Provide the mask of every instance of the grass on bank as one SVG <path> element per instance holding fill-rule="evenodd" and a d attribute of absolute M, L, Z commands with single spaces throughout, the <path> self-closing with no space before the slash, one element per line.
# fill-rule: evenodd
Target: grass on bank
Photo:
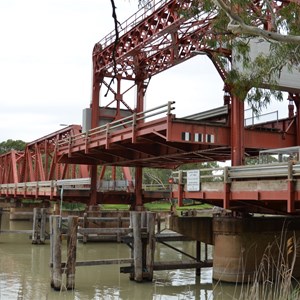
<path fill-rule="evenodd" d="M 158 201 L 144 204 L 145 209 L 149 211 L 170 211 L 171 206 L 170 202 L 164 201 Z M 180 207 L 176 205 L 176 211 L 198 210 L 209 209 L 213 207 L 208 204 L 195 204 L 191 201 L 187 200 L 184 205 Z M 63 210 L 74 211 L 85 211 L 86 205 L 82 203 L 76 202 L 63 202 L 62 205 Z M 129 210 L 131 205 L 124 204 L 100 204 L 100 210 Z M 42 200 L 25 199 L 21 201 L 26 205 L 33 204 L 38 204 L 42 202 Z"/>
<path fill-rule="evenodd" d="M 149 211 L 170 211 L 172 205 L 168 202 L 162 201 L 156 201 L 158 202 L 153 202 L 144 204 L 145 209 Z M 177 211 L 196 210 L 200 210 L 212 208 L 212 206 L 208 204 L 200 204 L 198 205 L 185 205 L 180 207 L 176 204 L 176 209 Z M 130 206 L 129 205 L 121 204 L 103 204 L 105 205 L 101 205 L 101 209 L 108 210 L 129 210 Z"/>

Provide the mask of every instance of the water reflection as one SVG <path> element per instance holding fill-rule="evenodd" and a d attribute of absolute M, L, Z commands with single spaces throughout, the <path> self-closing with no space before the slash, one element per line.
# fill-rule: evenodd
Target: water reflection
<path fill-rule="evenodd" d="M 0 234 L 0 300 L 30 299 L 81 299 L 141 299 L 145 300 L 170 299 L 231 299 L 235 289 L 233 285 L 212 284 L 212 269 L 202 269 L 200 278 L 195 276 L 195 270 L 190 269 L 184 270 L 156 271 L 152 282 L 137 283 L 129 280 L 129 275 L 120 273 L 120 265 L 77 267 L 76 272 L 76 289 L 72 291 L 63 291 L 59 292 L 53 291 L 50 287 L 49 250 L 49 242 L 44 245 L 32 245 L 27 234 Z M 130 250 L 127 245 L 114 243 L 90 243 L 86 244 L 78 243 L 77 254 L 78 260 L 88 260 L 110 258 L 130 258 Z M 183 254 L 174 251 L 162 244 L 158 244 L 154 260 L 162 260 L 166 261 L 187 259 Z M 31 229 L 31 222 L 17 221 L 9 221 L 8 214 L 4 214 L 2 220 L 2 229 L 18 230 L 23 229 Z M 196 246 L 191 242 L 173 242 L 172 245 L 195 256 Z"/>

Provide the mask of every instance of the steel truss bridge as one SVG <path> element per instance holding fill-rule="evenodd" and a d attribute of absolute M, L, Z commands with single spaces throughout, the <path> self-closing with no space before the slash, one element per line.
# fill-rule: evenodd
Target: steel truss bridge
<path fill-rule="evenodd" d="M 261 183 L 260 169 L 255 170 L 257 175 L 245 178 L 235 169 L 243 165 L 245 157 L 257 156 L 260 150 L 275 148 L 291 147 L 300 145 L 299 94 L 289 93 L 289 118 L 270 121 L 258 124 L 244 124 L 244 102 L 231 93 L 231 89 L 224 84 L 225 93 L 219 107 L 179 119 L 172 113 L 175 103 L 171 102 L 146 111 L 144 107 L 145 96 L 151 77 L 189 59 L 199 52 L 206 54 L 213 64 L 225 83 L 227 76 L 222 60 L 231 61 L 231 51 L 228 47 L 229 36 L 215 32 L 212 25 L 217 16 L 216 10 L 206 13 L 200 1 L 197 15 L 189 13 L 193 0 L 172 0 L 168 1 L 155 1 L 140 10 L 118 27 L 120 39 L 116 40 L 116 32 L 112 31 L 95 45 L 93 52 L 93 80 L 92 99 L 90 109 L 91 118 L 86 131 L 77 125 L 72 125 L 27 144 L 25 151 L 12 151 L 0 156 L 0 187 L 1 197 L 48 199 L 58 200 L 62 195 L 68 201 L 79 201 L 91 204 L 110 202 L 115 203 L 130 203 L 139 206 L 145 202 L 167 197 L 190 198 L 228 208 L 253 212 L 258 211 L 288 213 L 296 213 L 298 208 L 297 171 L 292 170 L 278 176 L 263 176 L 263 181 L 270 180 L 266 186 Z M 211 186 L 192 195 L 184 191 L 184 186 L 181 181 L 178 186 L 179 191 L 167 192 L 148 192 L 143 189 L 142 174 L 143 167 L 162 168 L 175 168 L 185 163 L 198 162 L 220 161 L 231 160 L 233 166 L 220 182 L 215 183 L 219 188 Z M 99 191 L 99 184 L 108 166 L 120 166 L 123 170 L 124 178 L 128 183 L 122 191 Z M 269 24 L 262 11 L 262 2 L 254 1 L 248 12 L 256 17 L 256 23 L 266 28 Z M 100 102 L 100 89 L 104 89 L 113 96 L 113 101 L 104 107 Z M 132 87 L 136 87 L 136 104 L 132 109 L 125 99 Z M 274 192 L 270 187 L 272 181 L 275 186 L 277 181 L 284 182 L 281 192 Z M 286 5 L 288 1 L 272 1 L 273 9 L 280 9 Z M 129 171 L 129 167 L 136 169 L 134 178 Z M 124 82 L 133 84 L 124 90 Z M 112 171 L 112 180 L 115 181 L 115 171 Z M 249 180 L 250 191 L 246 184 Z"/>

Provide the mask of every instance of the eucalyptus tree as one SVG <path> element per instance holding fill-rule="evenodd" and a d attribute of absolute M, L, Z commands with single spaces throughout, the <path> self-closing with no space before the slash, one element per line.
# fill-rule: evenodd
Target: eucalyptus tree
<path fill-rule="evenodd" d="M 212 22 L 212 28 L 216 37 L 222 36 L 222 40 L 228 42 L 228 46 L 235 50 L 235 59 L 241 62 L 243 68 L 243 72 L 239 69 L 232 68 L 232 64 L 226 59 L 220 59 L 225 69 L 229 70 L 225 84 L 231 88 L 231 92 L 236 95 L 241 99 L 246 99 L 255 111 L 258 111 L 269 104 L 273 97 L 280 101 L 284 98 L 278 83 L 283 67 L 290 72 L 295 71 L 299 71 L 300 55 L 300 0 L 258 0 L 254 1 L 246 0 L 190 0 L 192 5 L 187 17 L 196 17 L 199 12 L 204 10 L 208 13 L 214 11 L 216 16 Z M 250 59 L 251 40 L 257 40 L 258 38 L 267 44 L 267 51 L 259 55 L 254 59 Z M 154 0 L 140 0 L 139 5 L 150 5 Z M 293 99 L 299 99 L 299 95 L 290 94 Z M 216 45 L 218 41 L 211 40 L 211 43 Z M 255 46 L 260 47 L 259 43 Z"/>
<path fill-rule="evenodd" d="M 231 41 L 231 46 L 236 48 L 236 59 L 241 60 L 244 72 L 232 68 L 226 82 L 233 87 L 233 92 L 243 99 L 246 98 L 256 111 L 269 104 L 272 96 L 278 100 L 282 100 L 282 95 L 279 80 L 284 69 L 290 72 L 299 72 L 300 62 L 300 0 L 281 1 L 265 0 L 252 1 L 244 0 L 203 0 L 205 11 L 217 10 L 217 17 L 214 22 L 214 29 L 218 32 L 226 32 L 223 37 Z M 252 46 L 256 47 L 266 48 L 255 59 L 251 59 L 249 55 Z M 299 99 L 299 95 L 290 94 L 293 99 Z M 199 5 L 199 1 L 193 5 Z M 261 45 L 256 41 L 262 41 Z M 251 44 L 253 40 L 257 42 Z M 268 90 L 263 88 L 268 86 Z"/>

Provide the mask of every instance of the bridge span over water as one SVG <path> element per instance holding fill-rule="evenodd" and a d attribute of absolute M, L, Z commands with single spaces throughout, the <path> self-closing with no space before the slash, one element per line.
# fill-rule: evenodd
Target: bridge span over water
<path fill-rule="evenodd" d="M 213 278 L 219 280 L 236 281 L 253 274 L 259 258 L 264 256 L 266 248 L 280 236 L 283 225 L 293 223 L 282 245 L 291 241 L 294 248 L 285 248 L 287 258 L 292 251 L 297 257 L 297 244 L 296 237 L 300 236 L 298 217 L 290 218 L 300 212 L 300 169 L 299 156 L 300 134 L 300 95 L 297 86 L 279 86 L 288 93 L 288 117 L 284 119 L 272 118 L 260 123 L 245 120 L 244 99 L 240 99 L 228 83 L 228 68 L 232 68 L 234 53 L 228 45 L 235 36 L 226 32 L 219 34 L 212 27 L 218 15 L 217 10 L 205 11 L 205 2 L 199 2 L 198 10 L 190 10 L 195 1 L 187 0 L 151 1 L 144 7 L 94 45 L 92 56 L 93 63 L 92 78 L 92 97 L 90 107 L 85 109 L 83 126 L 72 125 L 27 144 L 24 151 L 11 151 L 0 156 L 0 200 L 30 198 L 48 201 L 79 201 L 91 205 L 106 203 L 129 203 L 132 209 L 140 210 L 144 203 L 162 198 L 176 200 L 182 206 L 184 198 L 206 203 L 234 211 L 230 216 L 218 216 L 201 225 L 202 219 L 174 218 L 179 232 L 183 227 L 185 235 L 196 229 L 196 240 L 201 241 L 203 234 L 208 234 L 214 247 Z M 219 107 L 204 112 L 195 106 L 193 115 L 179 118 L 173 113 L 174 101 L 149 110 L 145 110 L 145 98 L 152 77 L 198 54 L 204 54 L 211 61 L 224 83 L 224 96 L 220 101 Z M 194 170 L 198 177 L 190 189 L 189 174 L 184 171 L 175 171 L 168 190 L 147 190 L 142 181 L 144 167 L 177 169 L 181 164 L 216 161 L 222 162 L 231 160 L 231 166 L 208 170 Z M 262 1 L 251 1 L 246 9 L 254 25 L 263 28 L 273 28 L 271 15 L 284 8 L 291 1 L 270 1 L 269 6 Z M 278 162 L 270 164 L 245 165 L 245 159 L 255 157 L 273 148 L 279 155 Z M 111 181 L 105 190 L 103 182 L 105 170 L 112 165 Z M 288 217 L 268 218 L 248 217 L 256 213 L 288 215 Z M 117 183 L 115 167 L 122 167 L 124 183 Z M 283 159 L 284 155 L 282 151 L 295 152 L 297 157 Z M 105 104 L 101 96 L 103 90 L 112 98 Z M 241 274 L 240 263 L 245 262 L 249 265 Z M 204 101 L 199 88 L 198 102 Z M 133 108 L 129 103 L 136 98 Z M 298 258 L 296 270 L 300 270 Z M 253 245 L 257 248 L 254 256 Z M 133 91 L 134 95 L 129 95 L 129 91 Z"/>
<path fill-rule="evenodd" d="M 215 34 L 212 28 L 218 13 L 214 10 L 207 12 L 200 1 L 196 16 L 190 11 L 193 0 L 150 1 L 144 8 L 139 10 L 119 26 L 95 44 L 93 51 L 92 94 L 90 107 L 85 110 L 84 126 L 72 125 L 27 144 L 25 151 L 12 151 L 0 156 L 0 171 L 1 197 L 46 199 L 55 200 L 63 195 L 65 200 L 95 204 L 103 202 L 132 202 L 134 207 L 142 206 L 144 202 L 167 197 L 165 192 L 151 193 L 143 189 L 142 174 L 145 167 L 174 169 L 183 164 L 195 162 L 225 161 L 230 160 L 233 167 L 225 170 L 221 183 L 212 182 L 217 188 L 203 184 L 199 192 L 192 195 L 183 191 L 183 183 L 179 182 L 179 191 L 169 192 L 169 198 L 191 198 L 228 208 L 255 211 L 260 209 L 286 213 L 296 213 L 298 208 L 297 165 L 288 168 L 288 172 L 277 177 L 263 178 L 271 181 L 263 186 L 260 174 L 261 168 L 255 170 L 257 177 L 245 178 L 237 171 L 239 166 L 244 165 L 246 157 L 258 156 L 260 150 L 300 146 L 299 95 L 298 90 L 289 87 L 288 117 L 284 119 L 274 118 L 265 122 L 258 123 L 245 121 L 244 100 L 237 97 L 227 83 L 228 73 L 227 66 L 231 64 L 234 53 L 227 43 L 233 37 Z M 194 115 L 178 118 L 173 112 L 175 103 L 171 102 L 145 111 L 145 97 L 152 77 L 201 53 L 207 56 L 224 82 L 224 96 L 220 101 L 220 106 L 207 111 L 202 111 L 195 106 Z M 104 177 L 107 166 L 122 167 L 123 179 L 129 182 L 124 191 L 99 191 L 99 183 Z M 257 17 L 257 13 L 263 9 L 258 1 L 249 8 L 249 14 L 253 14 L 256 25 L 267 26 L 269 21 Z M 100 95 L 104 88 L 110 99 L 106 105 Z M 274 1 L 274 10 L 281 10 L 288 1 L 279 5 L 278 1 Z M 282 189 L 275 194 L 271 186 L 272 180 L 274 185 Z M 111 180 L 117 179 L 113 168 Z M 136 100 L 133 108 L 131 104 L 133 95 Z M 203 101 L 199 90 L 199 101 Z M 134 169 L 134 173 L 130 172 L 129 168 Z M 132 96 L 128 91 L 134 91 Z"/>
<path fill-rule="evenodd" d="M 97 178 L 96 204 L 114 203 L 136 205 L 136 179 L 131 174 L 128 167 L 150 167 L 171 168 L 190 162 L 223 161 L 230 159 L 231 152 L 229 114 L 227 106 L 178 119 L 172 113 L 175 103 L 169 103 L 160 107 L 104 124 L 83 133 L 80 125 L 72 125 L 27 144 L 25 151 L 21 152 L 12 151 L 0 156 L 1 170 L 0 196 L 4 199 L 20 199 L 25 198 L 58 201 L 75 201 L 89 204 L 92 190 L 90 173 L 92 165 L 101 165 L 102 169 Z M 186 171 L 173 172 L 175 181 L 160 188 L 141 186 L 142 203 L 164 199 L 178 201 L 179 205 L 183 205 L 183 199 L 191 199 L 198 202 L 209 203 L 219 207 L 247 212 L 282 213 L 297 213 L 300 207 L 300 199 L 298 178 L 300 174 L 300 166 L 297 161 L 282 161 L 278 163 L 227 167 L 199 170 L 201 179 L 198 190 L 188 191 L 186 184 Z M 245 145 L 246 152 L 250 157 L 257 156 L 262 149 L 294 145 L 296 134 L 294 118 L 289 118 L 256 124 L 244 125 L 247 138 Z M 105 181 L 103 177 L 106 166 L 110 165 L 123 167 L 124 180 Z M 287 153 L 298 153 L 298 146 L 281 149 Z M 138 123 L 142 118 L 144 123 Z M 257 141 L 261 141 L 258 146 Z"/>

